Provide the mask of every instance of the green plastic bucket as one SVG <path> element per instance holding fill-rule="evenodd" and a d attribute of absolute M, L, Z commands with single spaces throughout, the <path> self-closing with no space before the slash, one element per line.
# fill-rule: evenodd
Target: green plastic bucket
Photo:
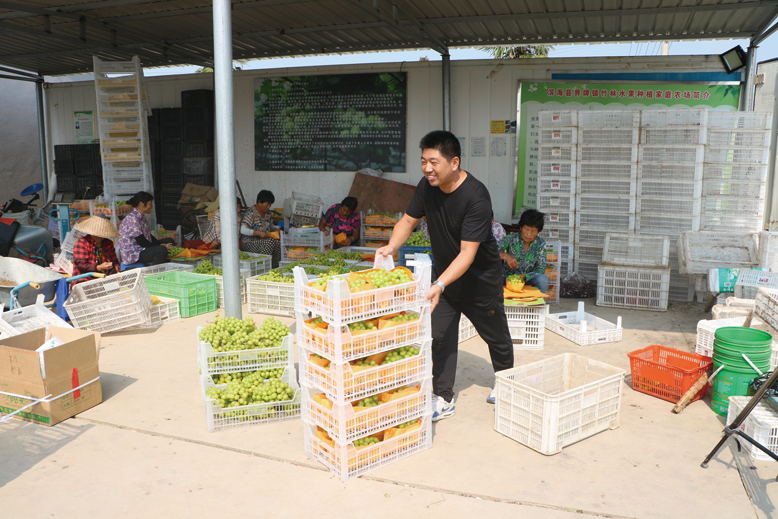
<path fill-rule="evenodd" d="M 761 330 L 742 327 L 722 327 L 715 330 L 714 341 L 714 352 L 717 347 L 733 350 L 744 353 L 758 353 L 771 351 L 772 338 L 771 334 Z"/>
<path fill-rule="evenodd" d="M 714 344 L 713 367 L 714 371 L 723 365 L 724 367 L 712 382 L 711 407 L 719 415 L 726 416 L 728 408 L 730 396 L 747 396 L 750 382 L 759 375 L 741 355 L 745 354 L 755 366 L 763 372 L 769 371 L 770 359 L 772 352 L 772 336 L 768 333 L 761 330 L 741 327 L 723 327 L 716 330 Z"/>
<path fill-rule="evenodd" d="M 712 383 L 711 404 L 711 408 L 719 415 L 726 416 L 728 408 L 730 396 L 747 396 L 749 391 L 749 385 L 753 379 L 760 375 L 743 361 L 746 366 L 733 366 L 728 364 L 724 364 L 725 367 L 717 374 Z M 713 366 L 714 371 L 723 364 L 714 359 Z M 765 373 L 769 368 L 761 366 L 757 365 Z"/>

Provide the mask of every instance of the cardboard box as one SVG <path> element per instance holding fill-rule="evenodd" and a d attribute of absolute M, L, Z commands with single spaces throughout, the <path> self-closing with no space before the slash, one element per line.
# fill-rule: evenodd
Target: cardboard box
<path fill-rule="evenodd" d="M 51 396 L 14 416 L 24 420 L 51 426 L 94 406 L 102 401 L 98 362 L 98 335 L 93 332 L 70 328 L 48 327 L 0 340 L 0 410 L 4 414 L 9 414 L 31 403 L 35 399 Z M 51 337 L 56 337 L 65 343 L 60 346 L 40 352 L 34 351 Z M 12 396 L 3 393 L 12 393 L 20 396 Z M 86 383 L 78 390 L 72 390 Z"/>
<path fill-rule="evenodd" d="M 195 207 L 201 202 L 212 202 L 218 199 L 218 192 L 213 186 L 205 186 L 189 183 L 187 183 L 183 189 L 178 204 L 179 208 L 184 207 Z"/>

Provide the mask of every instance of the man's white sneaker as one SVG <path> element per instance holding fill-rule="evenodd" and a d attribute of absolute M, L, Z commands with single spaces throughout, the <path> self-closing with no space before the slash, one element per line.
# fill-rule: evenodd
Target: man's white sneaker
<path fill-rule="evenodd" d="M 432 421 L 437 421 L 447 417 L 454 416 L 456 408 L 454 397 L 450 402 L 441 397 L 433 394 L 434 399 L 433 403 L 434 413 L 433 411 Z"/>
<path fill-rule="evenodd" d="M 487 398 L 486 397 L 486 402 L 490 404 L 495 404 L 496 398 L 496 388 L 493 388 Z"/>

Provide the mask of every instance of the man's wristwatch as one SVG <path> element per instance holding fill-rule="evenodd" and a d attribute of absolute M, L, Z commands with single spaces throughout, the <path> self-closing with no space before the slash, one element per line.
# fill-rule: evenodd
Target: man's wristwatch
<path fill-rule="evenodd" d="M 440 287 L 441 288 L 441 292 L 442 294 L 445 290 L 446 286 L 443 282 L 439 280 L 436 280 L 431 283 L 434 285 L 436 285 Z"/>

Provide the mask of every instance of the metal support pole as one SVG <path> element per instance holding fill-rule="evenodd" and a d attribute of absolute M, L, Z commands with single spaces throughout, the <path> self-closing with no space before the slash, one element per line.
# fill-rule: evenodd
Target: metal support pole
<path fill-rule="evenodd" d="M 450 54 L 447 52 L 441 54 L 442 58 L 442 96 L 443 116 L 442 121 L 444 130 L 451 131 L 451 85 L 450 62 Z"/>
<path fill-rule="evenodd" d="M 746 63 L 746 67 L 743 92 L 741 98 L 741 104 L 740 109 L 743 111 L 753 111 L 754 107 L 755 93 L 756 57 L 757 45 L 753 44 L 753 39 L 748 48 Z"/>
<path fill-rule="evenodd" d="M 49 200 L 49 183 L 47 161 L 47 149 L 43 91 L 43 82 L 39 80 L 36 84 L 36 97 L 37 105 L 38 127 L 39 149 L 39 156 L 43 189 L 42 197 L 44 205 Z"/>
<path fill-rule="evenodd" d="M 221 226 L 221 246 L 223 266 L 224 316 L 241 318 L 242 314 L 239 271 L 238 229 L 235 182 L 232 57 L 231 0 L 213 0 L 214 63 L 214 77 L 216 120 L 217 170 L 218 177 Z"/>

